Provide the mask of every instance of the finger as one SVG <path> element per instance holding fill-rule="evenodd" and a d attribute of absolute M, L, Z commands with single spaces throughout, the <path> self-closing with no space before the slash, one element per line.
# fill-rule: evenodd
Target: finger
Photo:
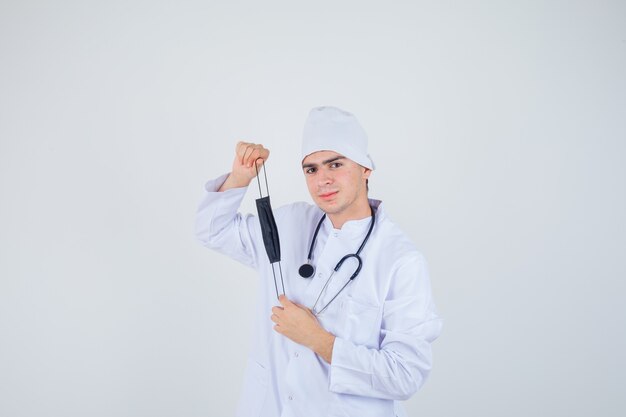
<path fill-rule="evenodd" d="M 269 150 L 263 147 L 262 143 L 260 146 L 259 144 L 259 158 L 262 158 L 264 163 L 268 158 L 269 156 Z"/>
<path fill-rule="evenodd" d="M 243 159 L 244 155 L 246 149 L 249 144 L 245 142 L 239 142 L 236 149 L 236 158 L 239 162 L 241 164 L 243 163 Z"/>
<path fill-rule="evenodd" d="M 278 323 L 279 321 L 279 317 L 277 315 L 273 314 L 272 314 L 270 318 L 274 323 Z"/>
<path fill-rule="evenodd" d="M 242 165 L 244 166 L 248 166 L 249 168 L 249 156 L 246 156 L 250 150 L 252 154 L 253 150 L 254 151 L 253 145 L 252 144 L 248 144 L 245 149 L 242 158 Z"/>
<path fill-rule="evenodd" d="M 251 168 L 255 163 L 259 166 L 261 166 L 264 162 L 268 153 L 263 147 L 263 145 L 259 144 L 260 145 L 255 145 L 253 150 L 249 157 L 248 158 L 248 164 Z"/>
<path fill-rule="evenodd" d="M 251 145 L 250 143 L 242 141 L 239 141 L 236 146 L 236 155 L 240 158 L 242 158 L 246 148 Z"/>
<path fill-rule="evenodd" d="M 283 294 L 279 296 L 279 301 L 283 307 L 291 306 L 294 304 Z"/>
<path fill-rule="evenodd" d="M 283 307 L 277 306 L 273 306 L 271 310 L 273 314 L 279 315 L 277 314 L 279 314 L 284 310 Z"/>
<path fill-rule="evenodd" d="M 273 325 L 273 329 L 277 332 L 282 334 L 282 330 L 279 325 L 275 325 L 274 327 Z"/>
<path fill-rule="evenodd" d="M 251 149 L 251 153 L 247 156 L 246 161 L 246 166 L 248 167 L 252 167 L 258 158 L 260 153 L 258 147 L 260 145 L 254 145 Z"/>

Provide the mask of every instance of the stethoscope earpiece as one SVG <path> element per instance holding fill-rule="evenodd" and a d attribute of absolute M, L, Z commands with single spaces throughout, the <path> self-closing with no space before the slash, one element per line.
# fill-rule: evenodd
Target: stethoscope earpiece
<path fill-rule="evenodd" d="M 300 275 L 304 278 L 309 278 L 313 276 L 315 271 L 313 266 L 309 263 L 305 263 L 298 270 Z"/>

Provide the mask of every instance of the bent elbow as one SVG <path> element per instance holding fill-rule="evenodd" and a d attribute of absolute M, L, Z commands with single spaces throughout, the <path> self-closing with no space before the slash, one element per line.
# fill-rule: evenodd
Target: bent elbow
<path fill-rule="evenodd" d="M 198 222 L 196 222 L 194 232 L 196 239 L 204 246 L 212 249 L 219 245 L 220 237 L 221 233 L 209 224 Z"/>
<path fill-rule="evenodd" d="M 424 369 L 417 366 L 406 367 L 397 363 L 398 366 L 393 374 L 383 379 L 378 380 L 379 388 L 382 391 L 387 392 L 390 399 L 404 401 L 412 397 L 422 386 L 426 380 L 430 369 Z"/>
<path fill-rule="evenodd" d="M 407 400 L 413 396 L 419 389 L 423 385 L 423 380 L 420 373 L 418 371 L 418 375 L 408 375 L 399 382 L 396 387 L 394 398 L 394 400 L 398 400 L 403 401 Z"/>

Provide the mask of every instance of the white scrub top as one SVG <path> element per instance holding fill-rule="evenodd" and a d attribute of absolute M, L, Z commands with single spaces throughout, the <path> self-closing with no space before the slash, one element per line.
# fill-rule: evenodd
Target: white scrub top
<path fill-rule="evenodd" d="M 255 325 L 237 417 L 391 417 L 405 415 L 397 400 L 407 400 L 424 383 L 431 368 L 431 343 L 440 335 L 441 323 L 431 296 L 431 287 L 425 260 L 406 236 L 386 217 L 381 201 L 369 200 L 376 211 L 375 223 L 371 236 L 360 255 L 363 261 L 362 271 L 318 318 L 324 328 L 336 336 L 332 353 L 332 365 L 326 362 L 309 349 L 294 342 L 273 330 L 274 323 L 270 319 L 272 305 L 278 305 L 271 267 L 265 251 L 258 219 L 252 215 L 241 215 L 238 210 L 247 188 L 239 188 L 216 192 L 226 179 L 227 174 L 205 184 L 206 194 L 197 211 L 196 235 L 205 246 L 216 250 L 257 270 L 261 281 L 255 313 Z M 345 255 L 355 253 L 366 235 L 372 217 L 346 222 L 341 229 L 335 229 L 327 216 L 319 230 L 312 263 L 316 269 L 313 278 L 302 278 L 297 270 L 306 260 L 313 233 L 323 213 L 317 206 L 304 203 L 294 203 L 273 210 L 280 236 L 281 259 L 286 295 L 291 300 L 311 308 L 337 262 Z M 318 306 L 324 306 L 348 280 L 356 268 L 356 260 L 350 259 L 334 275 Z"/>

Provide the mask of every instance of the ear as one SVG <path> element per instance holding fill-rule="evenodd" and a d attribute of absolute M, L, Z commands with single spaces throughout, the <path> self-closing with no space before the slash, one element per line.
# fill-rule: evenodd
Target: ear
<path fill-rule="evenodd" d="M 368 168 L 364 167 L 363 168 L 364 170 L 362 178 L 364 179 L 368 179 L 371 174 L 372 170 Z"/>

